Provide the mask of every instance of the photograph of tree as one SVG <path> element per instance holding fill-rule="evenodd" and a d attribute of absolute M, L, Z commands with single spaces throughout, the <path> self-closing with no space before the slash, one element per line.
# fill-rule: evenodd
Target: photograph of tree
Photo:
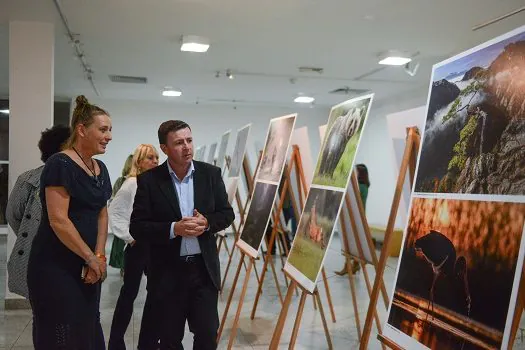
<path fill-rule="evenodd" d="M 387 323 L 425 346 L 434 349 L 480 349 L 501 348 L 505 327 L 509 327 L 506 316 L 514 311 L 511 299 L 512 290 L 519 287 L 514 284 L 515 273 L 521 274 L 521 266 L 517 266 L 524 226 L 525 204 L 518 203 L 422 198 L 413 198 L 411 213 L 407 229 L 393 298 Z"/>
<path fill-rule="evenodd" d="M 255 188 L 246 219 L 246 221 L 243 227 L 240 239 L 253 249 L 253 253 L 257 254 L 265 232 L 270 217 L 270 213 L 274 202 L 277 189 L 277 185 L 260 182 L 256 182 Z"/>
<path fill-rule="evenodd" d="M 433 70 L 433 78 L 427 110 L 427 117 L 416 185 L 416 192 L 521 195 L 525 194 L 525 84 L 525 27 L 522 28 L 435 66 Z"/>
<path fill-rule="evenodd" d="M 331 237 L 344 192 L 315 188 L 310 188 L 304 210 L 299 221 L 296 235 L 285 266 L 291 265 L 305 277 L 314 284 L 315 284 L 323 262 Z M 287 271 L 293 275 L 293 271 Z"/>
<path fill-rule="evenodd" d="M 237 135 L 236 142 L 231 158 L 229 174 L 228 177 L 239 177 L 240 175 L 246 149 L 247 142 L 251 125 L 251 124 L 244 127 L 239 130 Z"/>
<path fill-rule="evenodd" d="M 269 131 L 267 136 L 263 153 L 257 175 L 257 179 L 274 182 L 279 182 L 281 177 L 283 167 L 286 159 L 288 147 L 295 121 L 297 115 L 290 115 L 290 116 L 274 119 L 270 122 Z"/>
<path fill-rule="evenodd" d="M 353 165 L 357 148 L 363 128 L 371 104 L 372 98 L 371 94 L 360 98 L 347 101 L 332 108 L 327 125 L 314 175 L 313 184 L 329 186 L 341 188 L 346 188 L 349 176 L 353 169 Z"/>

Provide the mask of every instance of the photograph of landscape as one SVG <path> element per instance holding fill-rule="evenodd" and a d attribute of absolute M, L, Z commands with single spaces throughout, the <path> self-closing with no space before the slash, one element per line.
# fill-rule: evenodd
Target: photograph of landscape
<path fill-rule="evenodd" d="M 525 194 L 525 83 L 525 32 L 523 28 L 516 32 L 474 49 L 468 53 L 459 55 L 434 67 L 432 85 L 427 110 L 427 117 L 415 191 L 422 193 L 451 193 L 521 195 Z"/>

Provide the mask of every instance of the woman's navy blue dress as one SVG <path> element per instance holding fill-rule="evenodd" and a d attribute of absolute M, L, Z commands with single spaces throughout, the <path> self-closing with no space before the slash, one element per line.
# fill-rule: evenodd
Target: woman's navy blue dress
<path fill-rule="evenodd" d="M 33 338 L 35 348 L 48 350 L 57 349 L 85 350 L 99 349 L 101 333 L 99 318 L 99 302 L 100 284 L 85 284 L 81 278 L 81 272 L 85 261 L 69 249 L 61 242 L 50 226 L 46 204 L 45 188 L 49 186 L 60 186 L 65 188 L 70 196 L 68 216 L 84 241 L 94 252 L 98 233 L 98 219 L 101 209 L 105 207 L 112 191 L 109 175 L 106 166 L 97 159 L 100 169 L 98 181 L 64 153 L 57 153 L 48 159 L 42 172 L 40 184 L 40 197 L 42 205 L 42 216 L 39 228 L 32 245 L 28 269 L 28 283 L 30 300 L 33 311 L 33 320 L 35 324 Z"/>

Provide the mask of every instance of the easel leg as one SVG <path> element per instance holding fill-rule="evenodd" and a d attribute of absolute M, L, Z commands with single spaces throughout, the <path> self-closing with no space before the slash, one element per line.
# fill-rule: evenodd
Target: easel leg
<path fill-rule="evenodd" d="M 320 315 L 322 320 L 323 326 L 329 349 L 332 349 L 333 347 L 328 327 L 326 319 L 322 305 L 320 296 L 318 290 L 314 291 L 314 295 L 318 302 Z"/>
<path fill-rule="evenodd" d="M 254 263 L 254 259 L 250 258 L 248 265 L 248 267 L 243 285 L 243 286 L 239 300 L 238 306 L 233 325 L 232 326 L 230 337 L 228 345 L 228 349 L 231 349 L 235 340 L 238 327 L 239 319 L 247 289 L 249 282 L 251 271 Z"/>
<path fill-rule="evenodd" d="M 516 339 L 517 331 L 518 331 L 521 319 L 525 305 L 525 268 L 522 272 L 518 293 L 516 304 L 509 341 L 509 349 L 512 349 Z"/>
<path fill-rule="evenodd" d="M 275 243 L 276 235 L 276 229 L 274 228 L 271 234 L 269 243 L 267 245 L 266 257 L 264 260 L 263 268 L 262 269 L 261 276 L 256 294 L 254 303 L 252 308 L 251 317 L 252 321 L 254 319 L 260 296 L 262 293 L 262 289 L 266 272 L 268 268 L 268 264 L 272 265 L 271 266 L 272 270 L 276 284 L 276 286 L 281 303 L 283 303 L 283 297 L 280 288 L 275 270 L 275 268 L 271 254 L 271 250 L 272 250 Z"/>
<path fill-rule="evenodd" d="M 233 256 L 236 250 L 235 247 L 235 243 L 232 248 L 231 254 L 228 259 L 228 261 L 225 272 L 223 278 L 221 286 L 221 295 L 224 290 L 224 288 L 227 277 L 230 267 L 231 263 L 233 259 Z M 241 268 L 243 264 L 241 262 L 240 264 Z"/>
<path fill-rule="evenodd" d="M 279 315 L 278 321 L 274 330 L 269 348 L 271 350 L 277 350 L 279 345 L 285 323 L 288 314 L 289 308 L 294 291 L 297 287 L 297 283 L 293 280 L 288 288 L 287 292 L 283 306 Z"/>
<path fill-rule="evenodd" d="M 307 293 L 303 290 L 301 294 L 301 296 L 297 313 L 292 334 L 289 345 L 289 350 L 293 350 L 294 349 L 298 334 L 302 317 L 303 312 L 307 295 Z"/>
<path fill-rule="evenodd" d="M 244 260 L 245 253 L 241 253 L 241 260 L 239 263 L 234 279 L 233 284 L 230 291 L 225 309 L 223 313 L 222 319 L 220 325 L 217 337 L 217 344 L 219 343 L 221 338 L 224 327 L 233 296 L 235 292 L 236 287 L 242 266 L 242 260 Z"/>
<path fill-rule="evenodd" d="M 217 247 L 217 253 L 220 254 L 220 251 L 222 244 L 224 240 L 224 236 L 220 236 L 219 239 L 219 243 Z"/>
<path fill-rule="evenodd" d="M 350 284 L 352 297 L 352 301 L 353 305 L 357 331 L 358 333 L 358 337 L 361 338 L 362 334 L 358 309 L 356 295 L 356 289 L 355 285 L 354 276 L 352 273 L 350 259 L 346 257 L 346 268 L 348 272 L 348 276 Z"/>
<path fill-rule="evenodd" d="M 231 256 L 232 253 L 229 248 L 227 242 L 227 238 L 225 235 L 224 241 L 224 245 L 226 250 L 228 254 L 228 256 Z"/>
<path fill-rule="evenodd" d="M 327 277 L 324 267 L 322 269 L 323 280 L 325 288 L 327 294 L 327 298 L 333 323 L 337 322 L 336 321 L 336 318 L 334 309 L 333 305 Z M 321 304 L 320 306 L 319 305 L 320 309 L 322 308 Z M 320 304 L 320 299 L 318 301 Z"/>

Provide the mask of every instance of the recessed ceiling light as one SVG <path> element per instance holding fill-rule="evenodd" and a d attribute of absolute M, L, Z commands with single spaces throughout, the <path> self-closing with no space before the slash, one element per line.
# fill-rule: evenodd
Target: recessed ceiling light
<path fill-rule="evenodd" d="M 389 51 L 380 55 L 379 56 L 379 64 L 384 65 L 400 66 L 410 62 L 412 61 L 408 54 L 402 52 L 396 51 Z"/>
<path fill-rule="evenodd" d="M 0 113 L 7 114 L 11 113 L 10 112 L 9 109 L 2 109 L 4 110 L 0 110 Z"/>
<path fill-rule="evenodd" d="M 178 97 L 182 95 L 182 92 L 179 90 L 171 88 L 166 88 L 162 91 L 162 95 L 166 97 Z"/>
<path fill-rule="evenodd" d="M 294 99 L 294 102 L 299 103 L 310 103 L 314 101 L 315 99 L 315 98 L 307 96 L 299 96 Z"/>
<path fill-rule="evenodd" d="M 202 53 L 207 52 L 210 46 L 209 39 L 197 36 L 189 35 L 187 36 L 182 36 L 181 41 L 181 51 L 188 52 L 193 52 Z"/>

